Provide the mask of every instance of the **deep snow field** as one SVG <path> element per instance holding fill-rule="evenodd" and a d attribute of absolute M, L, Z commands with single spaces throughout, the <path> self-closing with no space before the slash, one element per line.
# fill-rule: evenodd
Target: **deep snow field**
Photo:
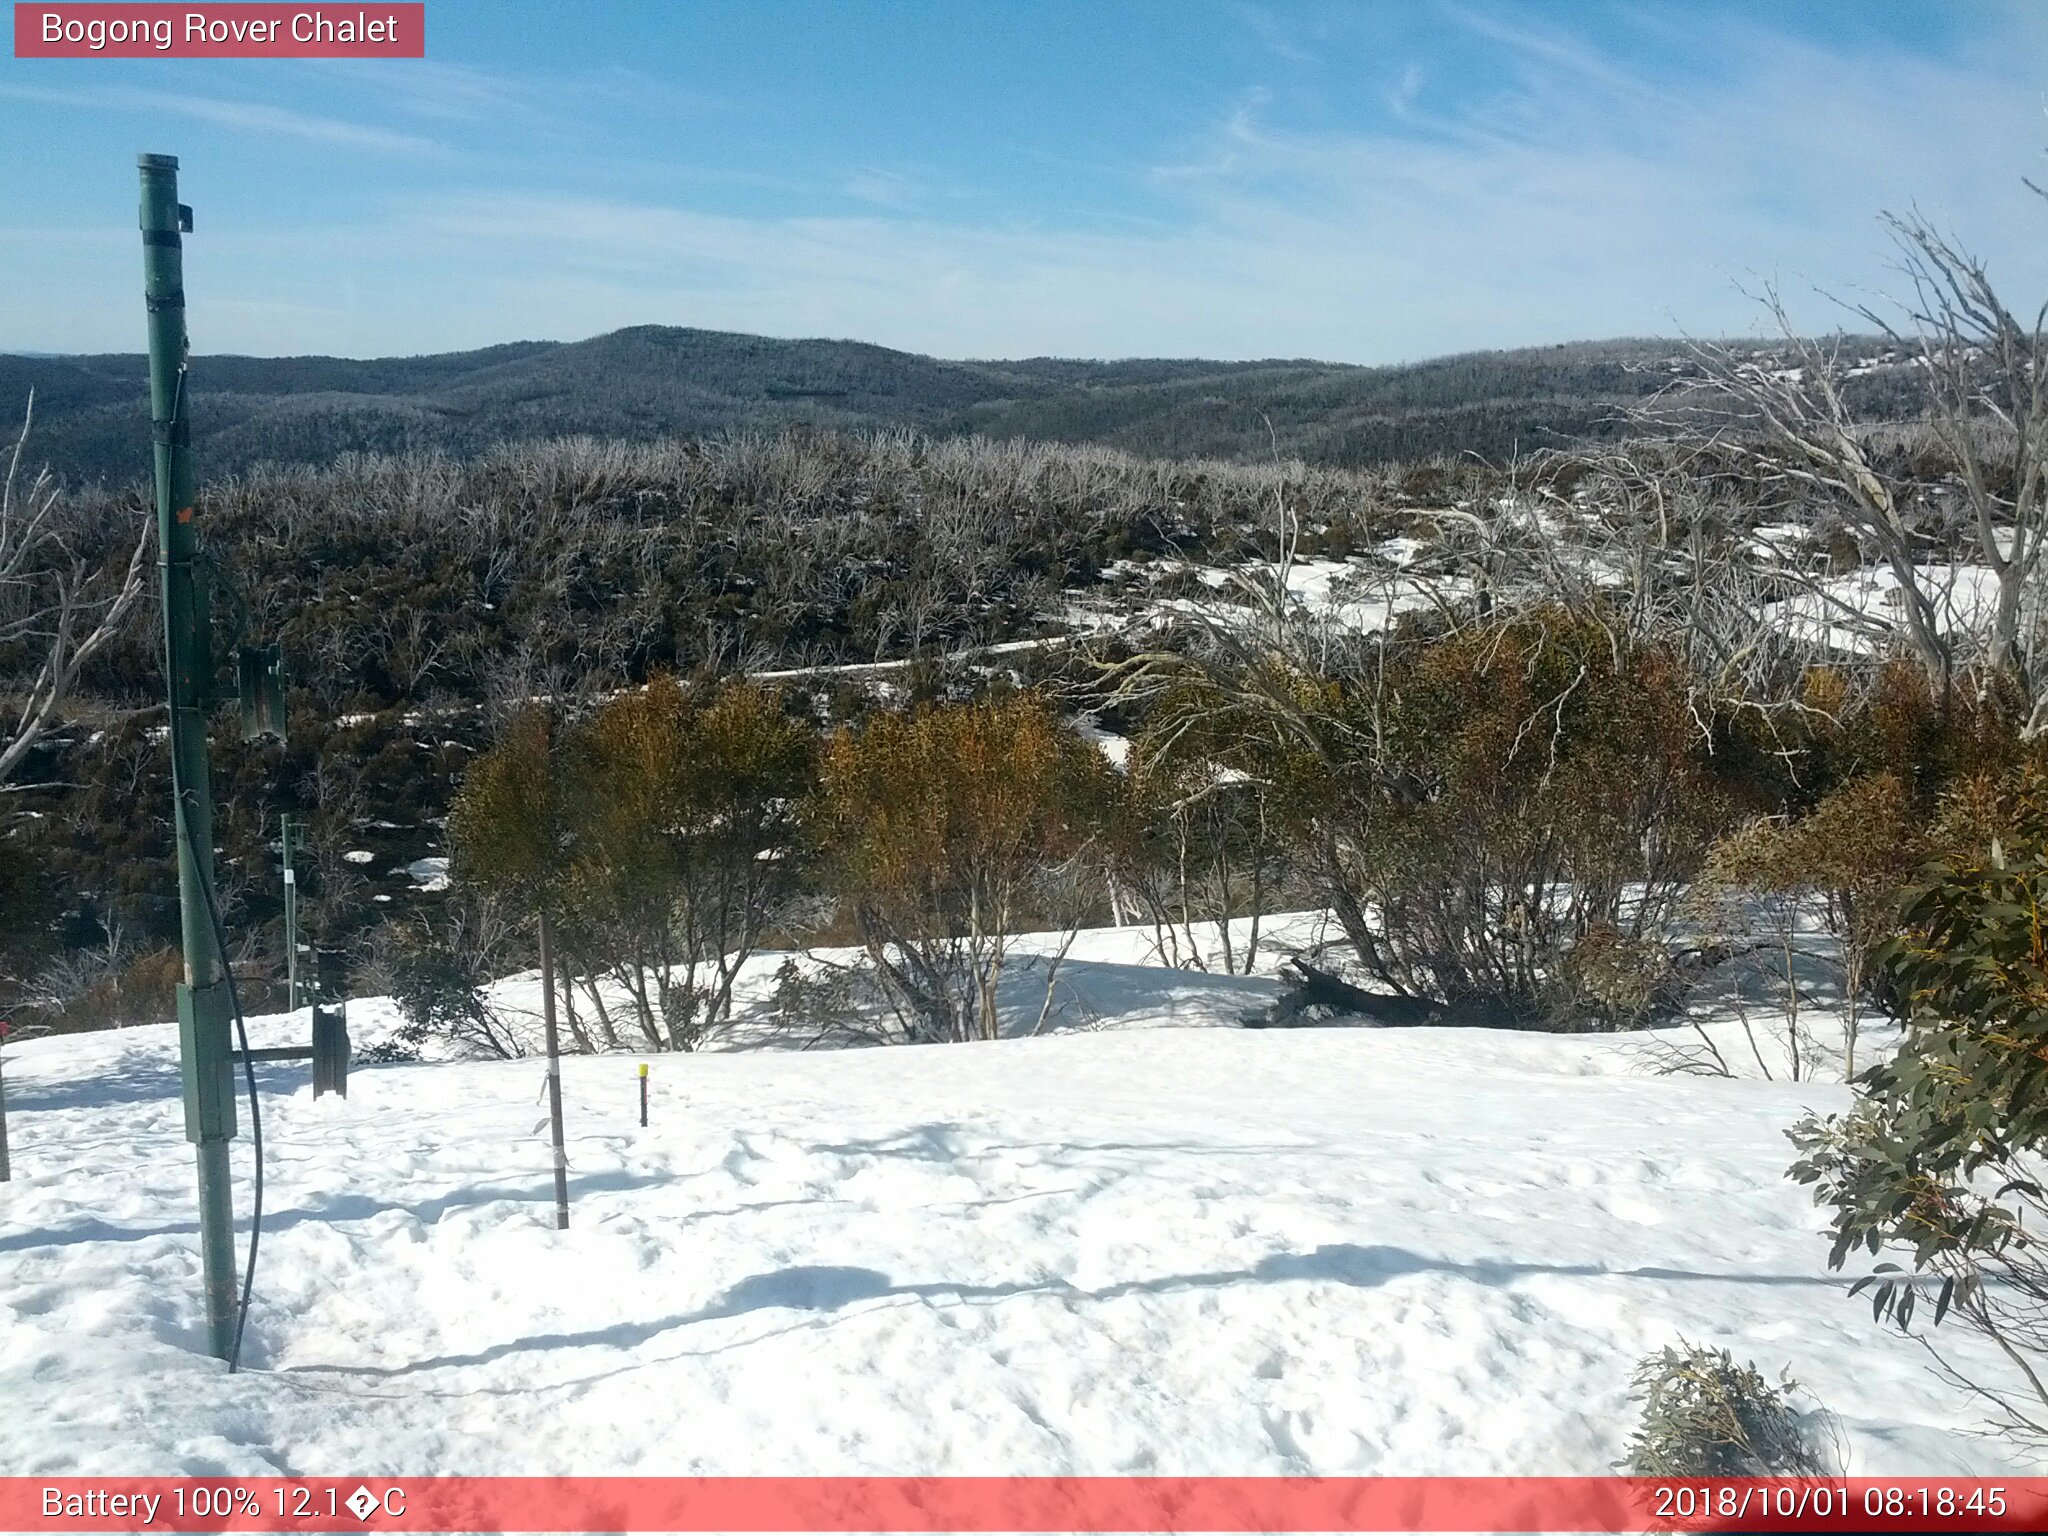
<path fill-rule="evenodd" d="M 570 1058 L 565 1067 L 573 1228 L 555 1231 L 539 1060 L 357 1067 L 347 1100 L 312 1100 L 303 1064 L 262 1067 L 269 1207 L 242 1374 L 232 1377 L 204 1352 L 190 1147 L 184 1142 L 172 1026 L 26 1042 L 7 1053 L 15 1179 L 0 1188 L 0 1472 L 11 1474 L 674 1473 L 1605 1473 L 1635 1420 L 1628 1379 L 1640 1356 L 1683 1336 L 1792 1373 L 1841 1420 L 1852 1475 L 2011 1471 L 1976 1410 L 1826 1269 L 1822 1214 L 1784 1176 L 1793 1119 L 1847 1102 L 1841 1084 L 1661 1075 L 1644 1036 L 1554 1036 L 1483 1029 L 1223 1028 L 1279 990 L 1275 980 L 1166 970 L 1147 959 L 1148 929 L 1084 933 L 1064 973 L 1057 1030 L 988 1044 L 827 1051 L 745 1050 L 652 1057 L 652 1124 L 637 1126 L 635 1056 Z M 350 1006 L 358 1045 L 392 1024 L 389 1004 Z M 259 1045 L 297 1040 L 304 1017 L 254 1020 Z M 250 1148 L 244 1104 L 236 1214 L 246 1224 Z"/>

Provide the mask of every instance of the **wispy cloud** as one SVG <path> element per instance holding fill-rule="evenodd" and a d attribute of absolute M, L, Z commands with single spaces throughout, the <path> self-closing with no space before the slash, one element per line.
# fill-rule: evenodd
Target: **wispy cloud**
<path fill-rule="evenodd" d="M 536 116 L 543 97 L 534 84 L 498 71 L 433 59 L 416 59 L 395 70 L 386 60 L 324 59 L 292 64 L 293 75 L 310 90 L 338 81 L 353 96 L 407 116 L 450 123 L 500 122 Z"/>
<path fill-rule="evenodd" d="M 1437 10 L 1457 25 L 1478 36 L 1501 45 L 1527 63 L 1558 70 L 1611 92 L 1645 98 L 1656 95 L 1647 83 L 1562 30 L 1538 31 L 1503 20 L 1500 15 L 1480 12 L 1450 0 L 1437 0 Z"/>
<path fill-rule="evenodd" d="M 884 208 L 903 210 L 917 206 L 925 200 L 925 191 L 919 179 L 903 172 L 863 167 L 846 178 L 843 188 L 847 195 L 859 201 Z"/>
<path fill-rule="evenodd" d="M 102 111 L 177 114 L 239 132 L 276 135 L 342 147 L 404 155 L 438 154 L 442 147 L 428 138 L 370 125 L 257 102 L 117 85 L 70 91 L 0 83 L 0 98 Z"/>
<path fill-rule="evenodd" d="M 1419 63 L 1411 62 L 1406 65 L 1396 86 L 1387 94 L 1387 102 L 1390 113 L 1399 121 L 1412 121 L 1411 110 L 1420 95 L 1425 79 L 1424 71 Z"/>
<path fill-rule="evenodd" d="M 1688 10 L 1616 11 L 1598 35 L 1452 0 L 1441 14 L 1464 41 L 1449 56 L 1343 33 L 1344 11 L 1313 42 L 1327 76 L 1313 88 L 1262 75 L 1217 88 L 1209 120 L 1114 165 L 1130 193 L 1117 208 L 1062 212 L 1056 183 L 1028 198 L 991 187 L 960 194 L 958 166 L 911 164 L 884 147 L 850 141 L 838 171 L 816 164 L 767 185 L 774 161 L 675 163 L 648 154 L 558 158 L 491 156 L 466 139 L 431 185 L 380 190 L 325 226 L 273 221 L 258 232 L 218 231 L 194 283 L 219 293 L 208 349 L 366 353 L 463 348 L 525 335 L 572 338 L 643 322 L 862 339 L 949 356 L 1195 354 L 1380 360 L 1625 333 L 1731 334 L 1762 323 L 1741 285 L 1780 280 L 1800 322 L 1825 327 L 1843 318 L 1809 288 L 1855 294 L 1888 282 L 1881 210 L 1917 202 L 1979 252 L 2019 303 L 2048 294 L 2048 211 L 2019 181 L 2040 172 L 2048 18 L 1992 11 L 1972 47 L 1918 53 L 1868 36 L 1854 47 Z M 48 335 L 49 296 L 20 281 L 0 281 L 0 336 L 31 346 L 87 344 Z M 456 87 L 485 122 L 501 93 L 529 102 L 528 85 L 481 76 Z M 1342 113 L 1328 110 L 1337 78 L 1360 85 Z M 363 132 L 355 122 L 306 117 L 310 132 Z M 393 100 L 392 121 L 425 120 Z"/>
<path fill-rule="evenodd" d="M 1246 3 L 1235 8 L 1239 19 L 1272 55 L 1295 65 L 1314 65 L 1321 62 L 1322 56 L 1315 45 L 1317 29 L 1304 22 L 1298 13 L 1283 18 L 1265 5 Z"/>

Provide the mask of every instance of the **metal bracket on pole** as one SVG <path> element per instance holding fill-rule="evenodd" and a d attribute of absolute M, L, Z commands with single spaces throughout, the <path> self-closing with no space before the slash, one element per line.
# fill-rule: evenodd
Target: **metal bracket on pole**
<path fill-rule="evenodd" d="M 184 1075 L 184 1107 L 187 1139 L 193 1142 L 230 1139 L 237 1133 L 231 1033 L 232 1013 L 225 981 L 198 990 L 182 983 L 177 988 L 181 1057 L 187 1065 Z"/>
<path fill-rule="evenodd" d="M 280 647 L 274 644 L 266 646 L 242 645 L 238 652 L 237 680 L 244 740 L 256 740 L 268 736 L 283 740 L 286 734 L 286 715 L 283 672 Z"/>
<path fill-rule="evenodd" d="M 245 1053 L 237 1050 L 232 1053 L 232 1062 L 239 1067 L 244 1061 L 256 1064 L 311 1061 L 314 1098 L 331 1091 L 346 1098 L 348 1072 L 351 1059 L 351 1044 L 347 1033 L 344 1010 L 339 1007 L 325 1007 L 316 1002 L 312 1011 L 312 1045 L 304 1047 L 276 1047 L 254 1048 Z"/>
<path fill-rule="evenodd" d="M 316 1004 L 312 1013 L 312 1046 L 311 1051 L 313 1092 L 315 1099 L 331 1091 L 346 1099 L 351 1046 L 346 1026 L 345 1009 L 339 1005 L 330 1007 Z"/>

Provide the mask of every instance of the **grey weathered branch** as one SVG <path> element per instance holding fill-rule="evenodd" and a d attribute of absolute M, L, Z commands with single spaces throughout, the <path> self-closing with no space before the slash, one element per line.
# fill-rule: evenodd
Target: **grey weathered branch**
<path fill-rule="evenodd" d="M 83 531 L 75 526 L 70 507 L 46 469 L 24 479 L 24 467 L 33 414 L 32 396 L 0 482 L 0 647 L 23 649 L 28 657 L 24 671 L 11 678 L 0 678 L 0 689 L 10 696 L 7 716 L 0 716 L 0 793 L 4 793 L 15 770 L 57 721 L 84 668 L 121 630 L 146 584 L 151 531 L 146 518 L 123 571 L 110 578 L 85 554 Z"/>

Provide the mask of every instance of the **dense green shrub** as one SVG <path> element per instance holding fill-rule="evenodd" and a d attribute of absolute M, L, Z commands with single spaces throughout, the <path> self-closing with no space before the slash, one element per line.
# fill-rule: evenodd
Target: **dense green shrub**
<path fill-rule="evenodd" d="M 1644 1407 L 1620 1469 L 1637 1477 L 1775 1477 L 1840 1475 L 1839 1452 L 1823 1437 L 1821 1420 L 1792 1406 L 1798 1387 L 1787 1375 L 1774 1386 L 1751 1364 L 1737 1366 L 1727 1350 L 1685 1345 L 1665 1349 L 1641 1362 L 1633 1380 Z"/>
<path fill-rule="evenodd" d="M 1108 840 L 1114 904 L 1120 917 L 1127 906 L 1149 920 L 1163 961 L 1206 969 L 1212 963 L 1201 933 L 1214 933 L 1213 951 L 1224 970 L 1250 972 L 1259 960 L 1261 918 L 1284 899 L 1293 861 L 1281 808 L 1285 767 L 1271 743 L 1214 690 L 1184 685 L 1163 699 L 1131 748 Z M 1232 920 L 1245 920 L 1243 935 L 1233 933 Z"/>
<path fill-rule="evenodd" d="M 745 682 L 694 689 L 659 675 L 644 688 L 618 693 L 584 719 L 555 728 L 536 709 L 524 713 L 465 779 L 451 814 L 452 873 L 460 883 L 552 920 L 564 957 L 588 979 L 609 976 L 627 991 L 645 1044 L 654 1049 L 692 1050 L 730 1019 L 734 981 L 783 903 L 795 892 L 801 864 L 799 806 L 813 783 L 814 733 L 787 713 L 782 695 Z M 601 1035 L 615 1045 L 614 1027 L 599 989 L 589 993 Z"/>
<path fill-rule="evenodd" d="M 439 924 L 417 921 L 400 926 L 393 934 L 388 969 L 390 992 L 407 1022 L 391 1038 L 400 1051 L 388 1053 L 388 1059 L 409 1059 L 428 1038 L 445 1041 L 467 1054 L 504 1059 L 525 1055 L 523 1042 L 493 1008 L 486 990 L 492 979 L 485 947 L 464 940 L 472 933 L 459 923 Z"/>
<path fill-rule="evenodd" d="M 994 1038 L 1001 1032 L 996 995 L 1013 939 L 1029 917 L 1057 904 L 1056 879 L 1098 836 L 1114 791 L 1105 761 L 1032 694 L 876 715 L 861 728 L 838 731 L 825 752 L 810 813 L 837 889 L 844 893 L 879 983 L 902 1017 L 910 1038 L 951 1041 Z"/>
<path fill-rule="evenodd" d="M 1870 1293 L 1875 1313 L 1910 1327 L 1926 1281 L 1940 1283 L 1932 1292 L 1935 1324 L 1952 1316 L 1992 1340 L 2015 1369 L 2013 1382 L 1969 1381 L 1996 1405 L 2006 1426 L 2048 1443 L 2048 1269 L 2038 1237 L 2048 1213 L 2043 1160 L 2048 1154 L 2048 775 L 2029 768 L 1951 798 L 1939 832 L 1954 848 L 1901 903 L 1902 931 L 1876 954 L 1903 1015 L 1906 1036 L 1896 1055 L 1857 1076 L 1858 1104 L 1849 1114 L 1803 1120 L 1790 1134 L 1802 1154 L 1791 1172 L 1833 1211 L 1830 1263 L 1839 1268 L 1858 1250 L 1910 1254 L 1910 1269 L 1887 1260 L 1853 1288 Z"/>
<path fill-rule="evenodd" d="M 1575 994 L 1569 955 L 1591 934 L 1609 948 L 1657 938 L 1735 804 L 1693 716 L 1690 681 L 1669 654 L 1655 647 L 1624 645 L 1599 624 L 1555 611 L 1537 611 L 1440 639 L 1408 639 L 1368 677 L 1299 688 L 1295 705 L 1325 744 L 1317 761 L 1303 764 L 1288 797 L 1305 858 L 1369 967 L 1401 989 L 1509 1022 L 1613 1017 L 1613 998 Z"/>

